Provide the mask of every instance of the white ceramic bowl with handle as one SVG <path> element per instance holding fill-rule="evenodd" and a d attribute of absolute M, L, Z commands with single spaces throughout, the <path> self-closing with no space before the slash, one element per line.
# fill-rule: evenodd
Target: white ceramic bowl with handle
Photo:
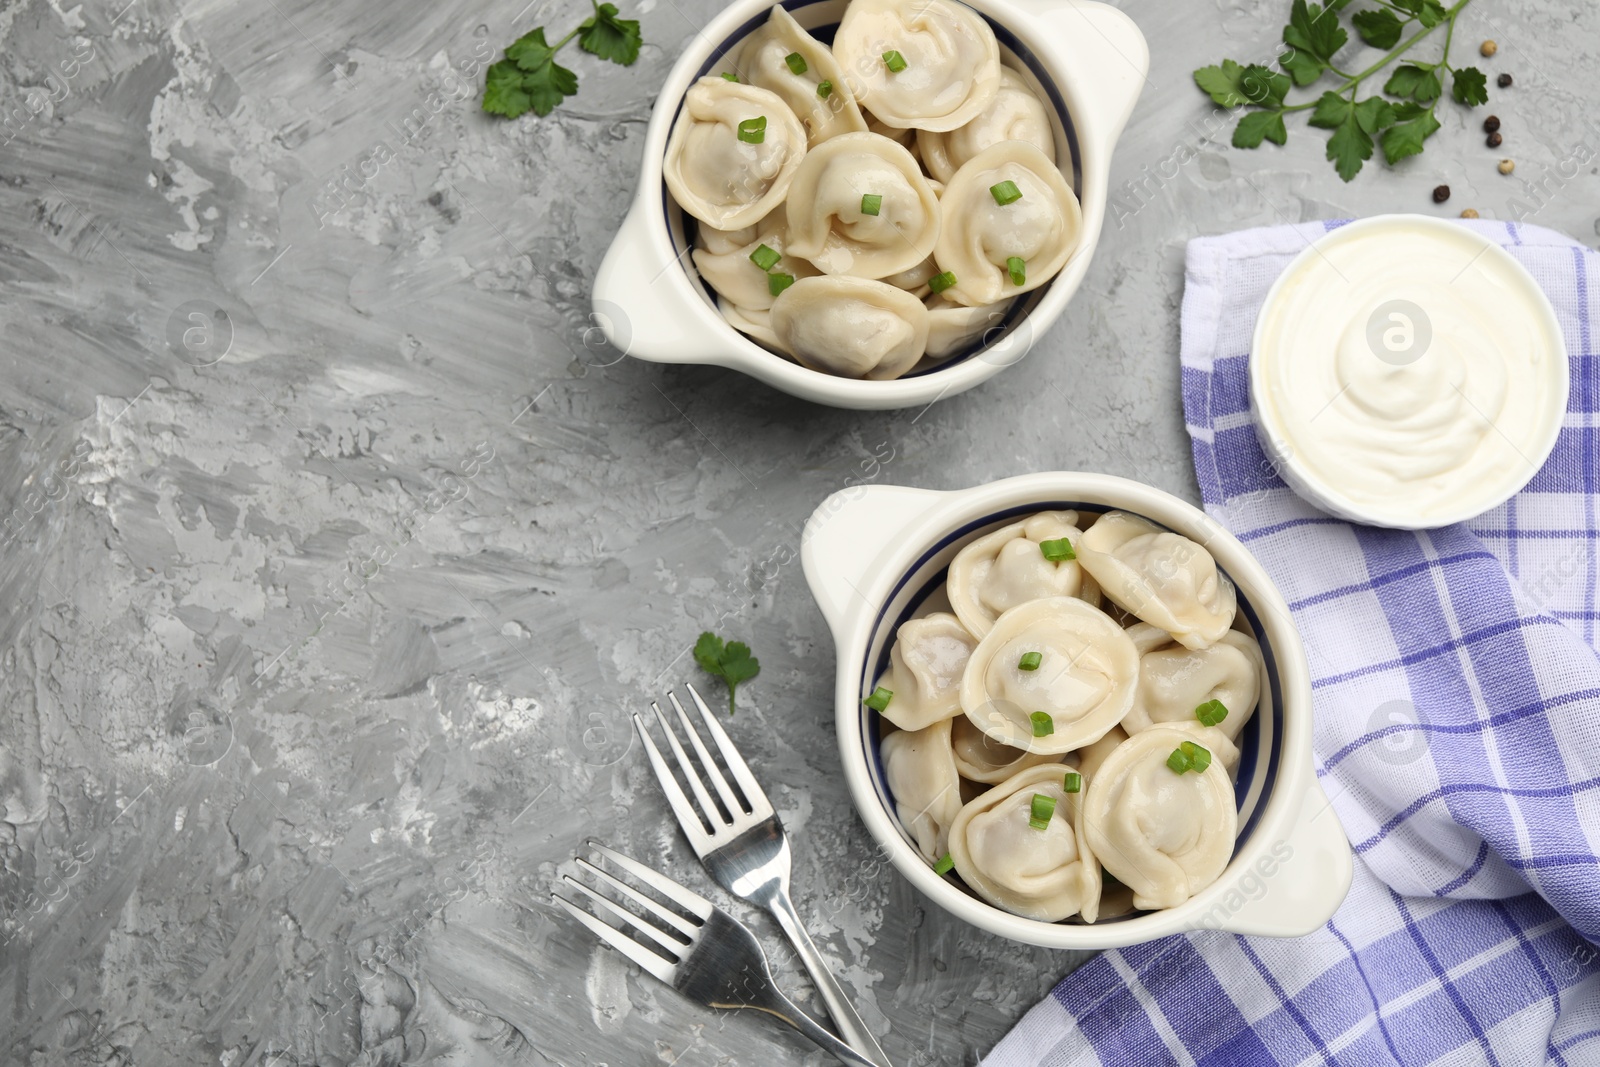
<path fill-rule="evenodd" d="M 1269 936 L 1301 936 L 1329 920 L 1348 890 L 1353 871 L 1348 839 L 1314 774 L 1311 755 L 1312 701 L 1307 660 L 1287 605 L 1261 566 L 1234 537 L 1198 509 L 1160 490 L 1121 478 L 1093 473 L 1051 472 L 1016 477 L 960 491 L 942 492 L 890 486 L 858 486 L 830 495 L 813 514 L 804 530 L 801 557 L 808 582 L 837 645 L 836 722 L 844 774 L 861 818 L 896 868 L 932 902 L 978 927 L 1018 941 L 1052 948 L 1097 949 L 1127 945 L 1185 931 L 1210 929 Z M 1241 755 L 1236 793 L 1240 816 L 1234 855 L 1219 879 L 1180 907 L 1089 923 L 1048 923 L 1011 914 L 971 895 L 952 877 L 941 877 L 922 859 L 897 817 L 878 752 L 877 719 L 862 703 L 887 665 L 896 630 L 943 583 L 949 562 L 962 546 L 986 532 L 1038 510 L 1118 511 L 1142 516 L 1205 545 L 1237 587 L 1240 615 L 1260 643 L 1269 678 L 1259 708 L 1238 739 Z"/>
<path fill-rule="evenodd" d="M 729 325 L 717 310 L 714 292 L 698 277 L 690 257 L 695 221 L 680 210 L 667 192 L 662 175 L 666 143 L 687 89 L 702 75 L 719 73 L 722 58 L 768 17 L 773 0 L 735 0 L 692 40 L 666 79 L 647 130 L 639 187 L 628 213 L 596 276 L 593 292 L 594 319 L 612 352 L 659 363 L 714 364 L 742 371 L 790 394 L 831 406 L 860 409 L 886 409 L 923 405 L 973 387 L 1021 358 L 1059 316 L 1085 276 L 1106 212 L 1112 150 L 1142 87 L 1149 64 L 1148 48 L 1136 25 L 1116 8 L 1089 0 L 964 0 L 994 28 L 1004 61 L 1033 85 L 1054 121 L 1059 166 L 1080 200 L 1084 219 L 1080 246 L 1061 273 L 1046 285 L 1021 297 L 1007 316 L 966 351 L 892 381 L 853 380 L 807 369 L 762 347 Z M 828 42 L 846 7 L 846 0 L 791 0 L 783 5 L 803 27 Z"/>

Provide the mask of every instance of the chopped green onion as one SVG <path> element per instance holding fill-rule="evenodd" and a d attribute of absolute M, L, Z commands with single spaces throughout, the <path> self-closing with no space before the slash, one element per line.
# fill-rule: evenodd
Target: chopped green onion
<path fill-rule="evenodd" d="M 861 202 L 861 213 L 870 216 L 879 216 L 882 203 L 882 196 L 878 194 L 863 194 Z"/>
<path fill-rule="evenodd" d="M 1076 560 L 1076 553 L 1069 539 L 1064 537 L 1040 542 L 1040 550 L 1045 559 L 1054 562 Z"/>
<path fill-rule="evenodd" d="M 793 284 L 796 280 L 794 276 L 786 273 L 768 273 L 768 280 L 769 295 L 777 296 Z M 881 691 L 888 693 L 887 689 Z"/>
<path fill-rule="evenodd" d="M 1047 829 L 1056 807 L 1057 801 L 1055 797 L 1034 793 L 1031 799 L 1030 818 L 1029 826 L 1039 831 Z"/>
<path fill-rule="evenodd" d="M 945 852 L 934 865 L 934 872 L 939 875 L 944 875 L 953 869 L 954 865 L 952 856 L 949 852 Z"/>
<path fill-rule="evenodd" d="M 1082 785 L 1082 775 L 1078 772 L 1066 772 L 1064 776 L 1063 789 L 1065 793 L 1077 793 L 1081 791 Z"/>
<path fill-rule="evenodd" d="M 1191 768 L 1197 773 L 1205 771 L 1212 761 L 1212 754 L 1204 747 L 1193 742 L 1185 741 L 1180 744 L 1180 749 L 1188 759 Z"/>
<path fill-rule="evenodd" d="M 1006 265 L 1012 285 L 1021 286 L 1026 283 L 1026 262 L 1022 258 L 1013 256 L 1007 258 Z"/>
<path fill-rule="evenodd" d="M 832 81 L 824 79 L 818 84 L 816 92 L 819 98 L 826 100 L 832 95 L 833 89 Z"/>
<path fill-rule="evenodd" d="M 891 72 L 898 73 L 906 69 L 907 65 L 906 61 L 899 51 L 895 50 L 883 52 L 882 57 L 886 66 Z"/>
<path fill-rule="evenodd" d="M 888 705 L 893 695 L 893 691 L 880 686 L 875 688 L 871 695 L 863 701 L 866 706 L 881 713 Z"/>
<path fill-rule="evenodd" d="M 792 52 L 785 57 L 785 61 L 791 72 L 797 75 L 801 75 L 806 73 L 808 69 L 808 65 L 804 57 L 797 52 Z"/>
<path fill-rule="evenodd" d="M 730 82 L 738 83 L 740 81 L 736 73 L 726 71 L 721 73 L 722 78 Z"/>
<path fill-rule="evenodd" d="M 743 120 L 737 124 L 737 138 L 742 142 L 752 144 L 760 144 L 764 142 L 764 137 L 767 124 L 766 116 L 759 116 L 753 119 Z"/>
<path fill-rule="evenodd" d="M 990 187 L 990 192 L 998 205 L 1005 206 L 1022 198 L 1022 193 L 1014 181 L 1005 180 Z"/>
<path fill-rule="evenodd" d="M 1022 655 L 1018 664 L 1018 669 L 1024 671 L 1036 671 L 1042 662 L 1042 654 L 1033 650 Z"/>
<path fill-rule="evenodd" d="M 1054 733 L 1054 724 L 1053 719 L 1047 712 L 1037 711 L 1030 714 L 1033 737 L 1044 737 Z"/>
<path fill-rule="evenodd" d="M 764 271 L 770 271 L 781 259 L 782 254 L 763 243 L 748 256 L 754 264 Z"/>
<path fill-rule="evenodd" d="M 1173 750 L 1166 761 L 1167 766 L 1177 774 L 1181 774 L 1191 768 L 1190 760 L 1180 747 Z"/>
<path fill-rule="evenodd" d="M 1201 724 L 1208 727 L 1216 726 L 1228 716 L 1228 709 L 1220 700 L 1212 699 L 1198 706 L 1195 710 L 1196 717 Z"/>
<path fill-rule="evenodd" d="M 957 284 L 957 277 L 953 272 L 945 271 L 930 278 L 928 283 L 932 293 L 941 293 Z"/>

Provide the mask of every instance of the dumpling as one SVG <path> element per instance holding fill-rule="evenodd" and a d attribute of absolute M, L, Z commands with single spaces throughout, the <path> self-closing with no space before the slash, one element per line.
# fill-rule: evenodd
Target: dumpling
<path fill-rule="evenodd" d="M 1077 595 L 1081 587 L 1082 571 L 1076 559 L 1051 560 L 1044 555 L 1040 543 L 1066 538 L 1074 547 L 1080 537 L 1075 511 L 1041 512 L 986 534 L 962 548 L 950 564 L 946 586 L 953 610 L 970 632 L 980 638 L 986 634 L 1000 614 L 1021 604 L 1040 598 Z"/>
<path fill-rule="evenodd" d="M 1099 769 L 1111 752 L 1121 743 L 1128 739 L 1128 734 L 1120 725 L 1114 727 L 1098 740 L 1078 750 L 1078 770 L 1085 780 L 1090 779 Z"/>
<path fill-rule="evenodd" d="M 930 255 L 920 263 L 906 270 L 889 275 L 880 280 L 912 293 L 926 302 L 930 289 L 929 282 L 940 271 Z"/>
<path fill-rule="evenodd" d="M 947 358 L 979 341 L 991 329 L 999 329 L 1004 321 L 1010 303 L 1003 302 L 977 307 L 968 307 L 950 302 L 940 294 L 924 299 L 929 311 L 929 335 L 926 355 L 934 360 Z"/>
<path fill-rule="evenodd" d="M 1261 693 L 1265 667 L 1258 643 L 1250 636 L 1230 629 L 1214 644 L 1202 649 L 1191 649 L 1172 643 L 1170 636 L 1153 650 L 1141 652 L 1140 679 L 1133 706 L 1123 724 L 1132 733 L 1160 724 L 1197 722 L 1196 708 L 1216 699 L 1228 710 L 1226 716 L 1214 726 L 1230 739 L 1236 739 L 1255 711 Z"/>
<path fill-rule="evenodd" d="M 950 828 L 948 849 L 957 872 L 976 894 L 993 905 L 1028 918 L 1054 923 L 1080 913 L 1087 923 L 1096 920 L 1102 887 L 1099 864 L 1083 835 L 1083 792 L 1065 793 L 1063 768 L 1054 764 L 1025 769 L 961 807 Z M 1042 830 L 1034 825 L 1035 797 L 1051 808 Z"/>
<path fill-rule="evenodd" d="M 949 181 L 940 199 L 941 226 L 934 256 L 944 270 L 955 275 L 956 282 L 944 292 L 948 299 L 971 306 L 989 304 L 1037 289 L 1055 276 L 1079 247 L 1082 225 L 1080 203 L 1055 163 L 1031 143 L 1005 140 L 984 150 L 963 165 Z"/>
<path fill-rule="evenodd" d="M 878 279 L 918 266 L 932 253 L 939 235 L 940 205 L 911 153 L 891 140 L 869 132 L 835 136 L 807 154 L 789 189 L 787 204 L 791 253 L 810 260 L 824 273 Z"/>
<path fill-rule="evenodd" d="M 912 368 L 925 350 L 928 328 L 927 308 L 913 295 L 882 282 L 844 276 L 800 279 L 781 293 L 771 308 L 772 330 L 782 348 L 804 367 L 849 378 L 880 380 L 894 379 Z"/>
<path fill-rule="evenodd" d="M 951 0 L 850 0 L 836 34 L 832 49 L 841 66 L 849 73 L 857 100 L 888 126 L 943 131 L 956 129 L 979 115 L 997 95 L 1000 82 L 999 45 L 989 25 L 973 10 Z"/>
<path fill-rule="evenodd" d="M 899 628 L 891 654 L 891 667 L 880 684 L 894 694 L 881 713 L 902 730 L 920 730 L 938 721 L 951 718 L 961 713 L 959 690 L 965 666 L 977 642 L 953 614 L 936 612 L 922 618 L 909 620 Z"/>
<path fill-rule="evenodd" d="M 740 307 L 719 296 L 718 301 L 718 310 L 726 321 L 737 330 L 759 343 L 787 355 L 787 349 L 771 328 L 771 310 L 761 311 Z"/>
<path fill-rule="evenodd" d="M 1103 514 L 1078 541 L 1078 554 L 1083 567 L 1093 575 L 1108 598 L 1142 620 L 1170 633 L 1175 640 L 1189 648 L 1204 648 L 1220 640 L 1230 629 L 1236 613 L 1236 594 L 1232 582 L 1218 569 L 1209 551 L 1191 539 L 1124 512 L 1114 511 Z"/>
<path fill-rule="evenodd" d="M 806 132 L 800 121 L 779 96 L 765 89 L 716 77 L 703 77 L 689 88 L 671 134 L 665 154 L 664 177 L 671 194 L 682 209 L 699 220 L 721 230 L 735 230 L 759 221 L 783 200 L 806 154 Z"/>
<path fill-rule="evenodd" d="M 1203 771 L 1175 772 L 1168 764 L 1169 757 L 1191 734 L 1182 730 L 1160 727 L 1134 734 L 1109 755 L 1094 777 L 1086 780 L 1083 824 L 1088 847 L 1109 873 L 1133 890 L 1133 904 L 1143 910 L 1178 906 L 1218 878 L 1232 857 L 1237 829 L 1234 788 L 1225 769 L 1215 761 Z"/>
<path fill-rule="evenodd" d="M 1131 705 L 1138 677 L 1138 656 L 1129 637 L 1103 613 L 1074 597 L 1052 597 L 1026 603 L 1002 614 L 979 643 L 968 662 L 961 686 L 962 711 L 979 729 L 1006 744 L 1038 753 L 1065 753 L 1097 741 L 1122 720 Z"/>
<path fill-rule="evenodd" d="M 755 241 L 761 226 L 774 215 L 770 212 L 767 217 L 747 226 L 732 230 L 724 230 L 702 224 L 697 229 L 694 244 L 712 254 L 721 255 L 733 252 Z M 774 213 L 781 209 L 780 205 L 774 209 Z"/>
<path fill-rule="evenodd" d="M 1000 783 L 1021 769 L 1044 764 L 1062 765 L 1063 755 L 1056 753 L 1033 753 L 1006 745 L 981 731 L 965 716 L 959 715 L 951 721 L 951 745 L 958 773 L 965 780 L 988 784 Z"/>
<path fill-rule="evenodd" d="M 848 81 L 831 51 L 807 32 L 782 6 L 774 6 L 767 22 L 751 34 L 740 48 L 734 66 L 742 80 L 773 92 L 780 96 L 807 128 L 809 148 L 841 133 L 866 131 L 868 127 L 850 90 Z M 824 97 L 821 87 L 825 81 L 828 87 Z M 790 56 L 800 57 L 793 67 Z"/>
<path fill-rule="evenodd" d="M 774 273 L 787 275 L 796 279 L 815 276 L 819 273 L 808 261 L 784 253 L 789 239 L 784 205 L 780 205 L 753 229 L 754 233 L 746 243 L 727 252 L 717 253 L 698 248 L 693 251 L 693 260 L 701 276 L 721 295 L 737 306 L 757 311 L 769 309 L 776 298 L 771 291 L 770 275 Z M 765 269 L 750 257 L 765 245 L 780 257 Z"/>
<path fill-rule="evenodd" d="M 1015 71 L 1002 67 L 1000 73 L 1001 81 L 995 98 L 981 113 L 963 126 L 943 133 L 925 129 L 918 129 L 917 137 L 921 158 L 929 173 L 939 181 L 947 183 L 961 166 L 987 148 L 1006 140 L 1024 141 L 1035 145 L 1049 159 L 1056 159 L 1054 136 L 1048 112 L 1024 79 Z"/>
<path fill-rule="evenodd" d="M 938 861 L 946 852 L 948 832 L 962 806 L 959 781 L 951 751 L 950 720 L 944 720 L 917 731 L 898 730 L 884 737 L 880 746 L 887 784 L 895 802 L 900 821 L 911 835 L 919 851 L 930 863 Z"/>

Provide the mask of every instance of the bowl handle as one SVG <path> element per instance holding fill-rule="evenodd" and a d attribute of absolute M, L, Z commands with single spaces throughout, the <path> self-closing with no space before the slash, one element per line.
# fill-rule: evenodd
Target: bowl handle
<path fill-rule="evenodd" d="M 636 197 L 602 261 L 593 283 L 593 325 L 599 329 L 619 360 L 623 354 L 652 362 L 713 363 L 723 342 L 709 331 L 696 330 L 695 304 L 704 302 L 683 284 L 683 272 L 673 257 L 670 245 L 659 240 L 657 230 L 661 225 L 659 196 L 652 197 L 642 192 Z"/>
<path fill-rule="evenodd" d="M 801 539 L 801 560 L 809 587 L 836 640 L 842 637 L 851 608 L 877 559 L 912 522 L 946 494 L 941 492 L 890 485 L 860 484 L 833 493 L 820 504 L 807 521 Z"/>
<path fill-rule="evenodd" d="M 1008 0 L 1013 5 L 1046 25 L 1045 39 L 1060 69 L 1073 71 L 1074 82 L 1090 87 L 1072 114 L 1078 137 L 1095 148 L 1094 157 L 1109 161 L 1110 153 L 1148 79 L 1149 51 L 1145 38 L 1132 19 L 1116 7 L 1093 0 Z"/>
<path fill-rule="evenodd" d="M 1312 933 L 1330 919 L 1344 899 L 1353 878 L 1352 851 L 1338 817 L 1319 784 L 1313 782 L 1306 790 L 1296 822 L 1284 838 L 1274 843 L 1255 865 L 1234 880 L 1234 887 L 1212 911 L 1202 926 L 1244 934 L 1295 938 Z"/>

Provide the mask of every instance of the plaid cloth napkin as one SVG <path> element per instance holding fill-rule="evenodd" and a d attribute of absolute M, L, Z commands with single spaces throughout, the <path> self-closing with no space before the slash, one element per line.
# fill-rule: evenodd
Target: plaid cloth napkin
<path fill-rule="evenodd" d="M 1315 510 L 1282 484 L 1256 442 L 1248 410 L 1247 355 L 1256 314 L 1270 284 L 1295 255 L 1337 223 L 1276 227 L 1195 240 L 1188 246 L 1181 354 L 1184 407 L 1204 506 L 1256 554 L 1287 598 L 1307 646 L 1314 685 L 1316 770 L 1355 849 L 1355 880 L 1348 899 L 1329 923 L 1305 939 L 1277 940 L 1207 931 L 1102 954 L 1065 978 L 983 1061 L 986 1067 L 1049 1065 L 1468 1065 L 1600 1065 L 1600 706 L 1597 576 L 1600 571 L 1600 255 L 1548 230 L 1487 221 L 1465 224 L 1503 245 L 1529 270 L 1555 305 L 1568 345 L 1573 387 L 1566 422 L 1555 452 L 1526 489 L 1507 504 L 1466 524 L 1414 534 L 1355 526 Z"/>

